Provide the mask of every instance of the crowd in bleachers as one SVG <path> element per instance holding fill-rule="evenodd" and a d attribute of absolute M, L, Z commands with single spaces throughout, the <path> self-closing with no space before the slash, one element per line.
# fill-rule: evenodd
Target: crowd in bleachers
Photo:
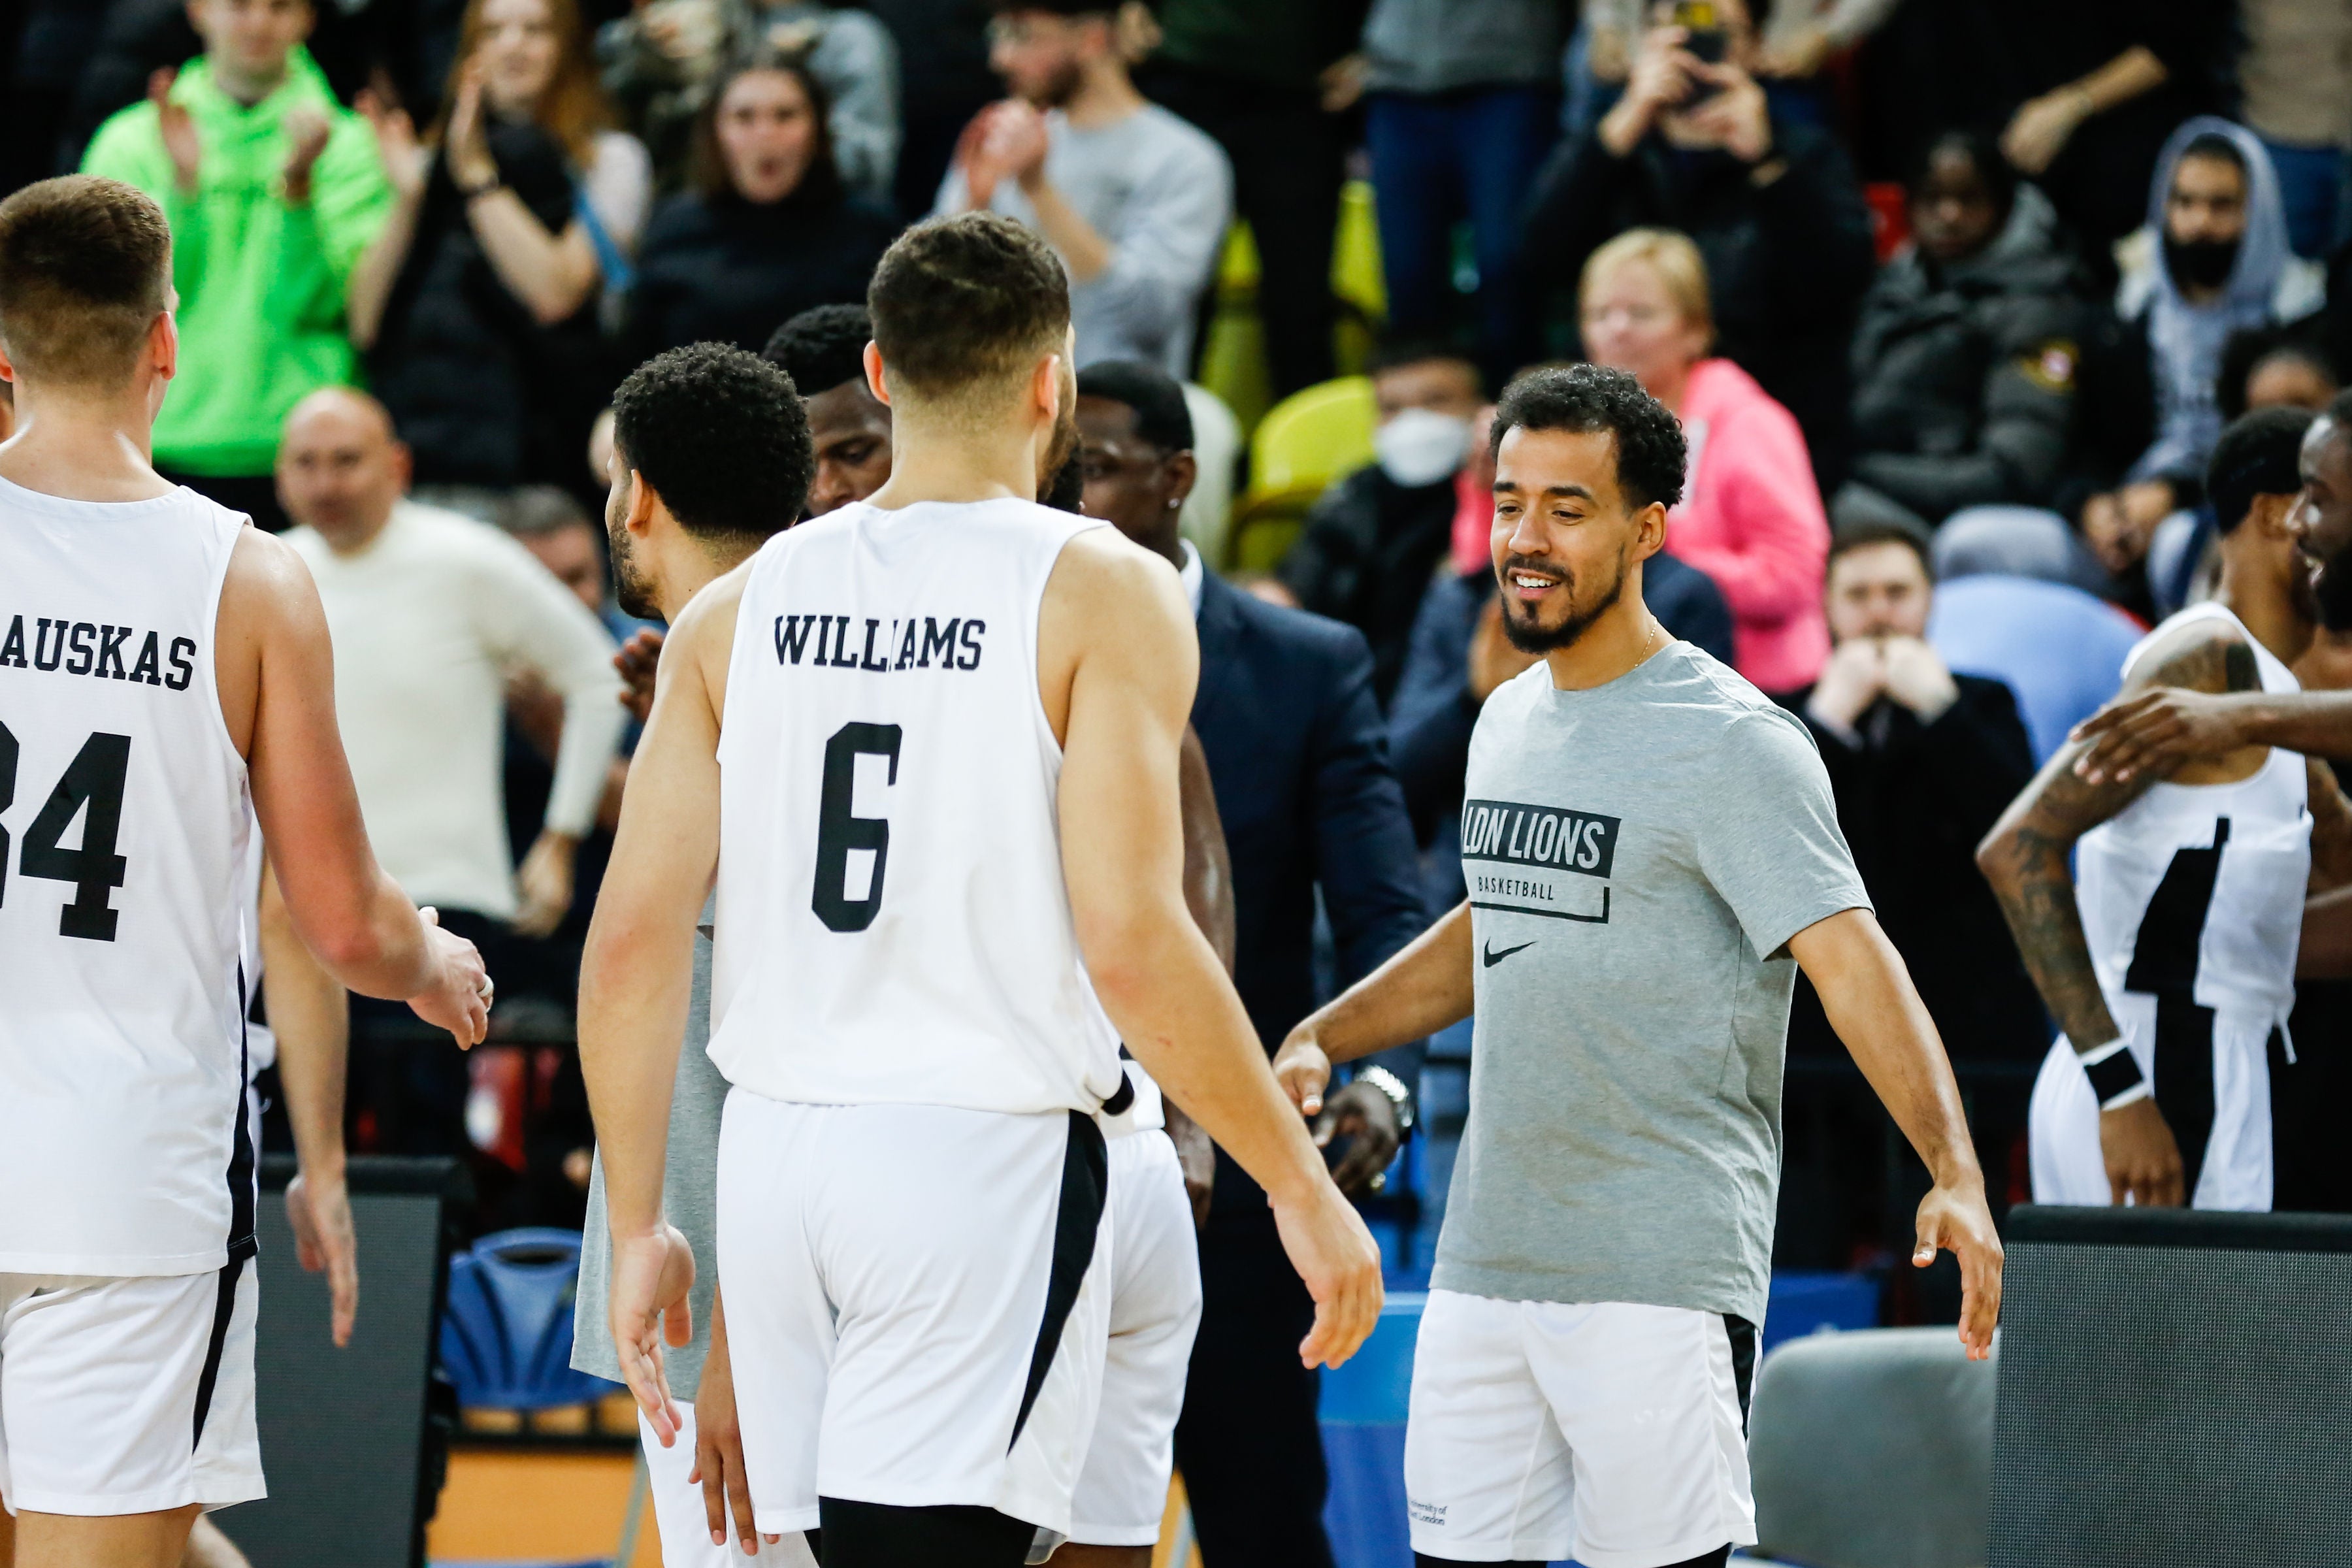
<path fill-rule="evenodd" d="M 1626 370 L 1685 422 L 1691 480 L 1645 590 L 1664 622 L 1801 712 L 1829 761 L 1856 856 L 1961 1065 L 2033 1062 L 2048 1030 L 1969 851 L 2068 722 L 2113 689 L 2116 637 L 2200 594 L 2214 530 L 2200 479 L 2224 423 L 2250 407 L 2326 405 L 2352 361 L 2352 15 L 2339 0 L 1944 5 L 1915 0 L 25 0 L 0 47 L 0 192 L 68 168 L 118 176 L 154 195 L 173 223 L 183 358 L 154 438 L 158 468 L 297 538 L 320 579 L 338 645 L 342 715 L 378 848 L 406 886 L 494 952 L 504 1030 L 531 1053 L 504 1078 L 415 1048 L 389 1013 L 355 1016 L 353 1136 L 362 1150 L 495 1152 L 494 1217 L 578 1222 L 585 1110 L 567 1056 L 570 975 L 626 763 L 610 655 L 641 628 L 606 587 L 597 419 L 623 373 L 661 349 L 712 339 L 760 351 L 788 319 L 861 300 L 876 258 L 908 221 L 985 205 L 1036 226 L 1070 271 L 1079 366 L 1139 361 L 1185 380 L 1193 477 L 1166 500 L 1209 567 L 1362 634 L 1375 732 L 1351 764 L 1395 773 L 1432 911 L 1461 896 L 1454 825 L 1468 730 L 1485 696 L 1526 662 L 1500 636 L 1487 559 L 1484 419 L 1509 375 L 1575 356 Z M 819 510 L 869 490 L 887 467 L 887 413 L 857 384 L 858 321 L 819 317 L 794 340 L 818 381 Z M 1376 237 L 1378 343 L 1353 329 L 1368 300 L 1333 279 Z M 1339 980 L 1385 957 L 1353 936 L 1321 873 Z M 1835 1050 L 1801 994 L 1794 1052 Z M 2305 679 L 2342 684 L 2342 647 L 2324 637 Z M 1239 861 L 1250 814 L 1218 784 Z M 1988 1111 L 1990 1167 L 2018 1128 Z"/>

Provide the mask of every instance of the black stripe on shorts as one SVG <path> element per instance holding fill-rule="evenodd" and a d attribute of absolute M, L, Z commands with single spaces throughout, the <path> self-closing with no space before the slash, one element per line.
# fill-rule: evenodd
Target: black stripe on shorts
<path fill-rule="evenodd" d="M 1723 1320 L 1730 1347 L 1737 1394 L 1742 1416 L 1742 1436 L 1746 1436 L 1757 1352 L 1757 1331 L 1755 1326 L 1745 1319 L 1730 1314 L 1723 1314 Z"/>
<path fill-rule="evenodd" d="M 1045 1305 L 1008 1452 L 1016 1445 L 1052 1364 L 1064 1329 L 1093 1257 L 1108 1193 L 1107 1144 L 1094 1117 L 1068 1111 L 1068 1134 L 1054 1237 Z"/>
<path fill-rule="evenodd" d="M 247 1260 L 247 1256 L 234 1256 L 218 1274 L 215 1315 L 195 1397 L 191 1449 L 199 1445 L 209 1414 L 225 1351 L 226 1338 L 233 1316 L 238 1283 Z"/>

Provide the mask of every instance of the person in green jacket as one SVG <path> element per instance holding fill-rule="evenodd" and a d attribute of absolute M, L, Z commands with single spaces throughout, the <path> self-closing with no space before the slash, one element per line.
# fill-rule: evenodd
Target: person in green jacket
<path fill-rule="evenodd" d="M 316 388 L 352 382 L 357 361 L 346 329 L 346 285 L 382 232 L 393 198 L 368 122 L 340 105 L 303 44 L 314 19 L 310 0 L 193 0 L 187 9 L 205 52 L 177 71 L 157 71 L 147 100 L 109 118 L 90 143 L 82 168 L 133 184 L 161 203 L 171 226 L 182 350 L 179 374 L 153 428 L 157 468 L 273 529 L 284 526 L 271 479 L 278 433 L 292 405 Z"/>

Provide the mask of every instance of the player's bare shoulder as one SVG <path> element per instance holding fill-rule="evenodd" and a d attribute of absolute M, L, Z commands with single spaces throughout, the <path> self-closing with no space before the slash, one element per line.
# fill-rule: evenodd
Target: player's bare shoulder
<path fill-rule="evenodd" d="M 2260 689 L 2260 670 L 2251 642 L 2233 622 L 2218 616 L 2201 616 L 2157 630 L 2125 685 L 2126 692 L 2135 692 L 2159 686 L 2182 688 L 2214 693 Z"/>
<path fill-rule="evenodd" d="M 1179 572 L 1167 560 L 1134 543 L 1112 527 L 1097 527 L 1073 535 L 1063 547 L 1048 577 L 1039 607 L 1037 665 L 1041 698 L 1057 736 L 1063 732 L 1072 684 L 1082 664 L 1099 658 L 1151 684 L 1165 679 L 1179 687 L 1188 710 L 1198 669 L 1198 646 L 1188 599 Z"/>
<path fill-rule="evenodd" d="M 311 572 L 299 552 L 288 542 L 248 523 L 238 531 L 224 576 L 215 624 L 215 671 L 225 722 L 240 754 L 249 756 L 257 712 L 264 690 L 294 686 L 303 679 L 294 668 L 316 661 L 318 670 L 331 685 L 331 647 L 324 613 Z M 265 684 L 265 667 L 272 669 L 277 678 Z"/>
<path fill-rule="evenodd" d="M 1045 585 L 1040 609 L 1040 665 L 1045 668 L 1048 649 L 1065 646 L 1072 652 L 1099 636 L 1139 637 L 1153 641 L 1171 635 L 1191 644 L 1189 606 L 1180 574 L 1166 559 L 1129 541 L 1116 528 L 1092 528 L 1073 535 L 1062 549 Z"/>
<path fill-rule="evenodd" d="M 2155 687 L 2173 687 L 2216 694 L 2261 690 L 2261 670 L 2252 641 L 2234 621 L 2218 616 L 2200 616 L 2158 629 L 2131 671 L 2120 695 L 2130 698 Z M 2244 747 L 2225 755 L 2184 763 L 2170 775 L 2171 782 L 2186 784 L 2230 783 L 2249 777 L 2263 764 L 2268 748 Z"/>

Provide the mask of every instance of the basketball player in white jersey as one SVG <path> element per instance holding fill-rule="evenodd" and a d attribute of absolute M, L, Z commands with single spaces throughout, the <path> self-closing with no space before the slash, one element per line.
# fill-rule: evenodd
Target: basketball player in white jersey
<path fill-rule="evenodd" d="M 153 201 L 121 183 L 76 175 L 28 186 L 0 204 L 0 376 L 16 384 L 17 432 L 0 450 L 0 1557 L 21 1568 L 162 1568 L 177 1563 L 196 1512 L 263 1495 L 253 1418 L 252 1129 L 247 1117 L 240 928 L 255 819 L 276 854 L 294 927 L 346 986 L 410 1004 L 467 1045 L 482 1037 L 489 988 L 472 947 L 436 931 L 378 869 L 369 850 L 333 718 L 330 647 L 315 595 L 297 559 L 239 516 L 157 478 L 149 461 L 151 424 L 176 365 L 168 226 Z"/>
<path fill-rule="evenodd" d="M 605 1164 L 614 1250 L 613 1326 L 629 1384 L 661 1438 L 675 1429 L 658 1343 L 678 1334 L 694 1260 L 660 1215 L 664 1125 L 686 1004 L 691 929 L 715 870 L 719 896 L 712 1057 L 732 1083 L 719 1158 L 719 1252 L 751 1493 L 762 1533 L 822 1526 L 826 1564 L 1019 1563 L 1064 1538 L 1102 1373 L 1109 1291 L 1098 1266 L 1107 1160 L 1097 1115 L 1125 1104 L 1118 1041 L 1265 1186 L 1318 1312 L 1300 1353 L 1310 1365 L 1343 1360 L 1372 1328 L 1380 1299 L 1378 1252 L 1269 1074 L 1238 1000 L 1183 904 L 1176 766 L 1198 659 L 1176 574 L 1107 529 L 1034 504 L 1072 439 L 1066 275 L 1050 250 L 1017 223 L 977 213 L 911 229 L 877 268 L 868 374 L 894 406 L 894 477 L 870 499 L 792 530 L 696 597 L 673 631 L 583 971 L 582 1048 Z"/>
<path fill-rule="evenodd" d="M 2074 740 L 2054 755 L 1988 836 L 1978 859 L 2000 900 L 2029 969 L 2062 1030 L 2038 1077 L 2028 1121 L 2035 1201 L 2267 1210 L 2273 1188 L 2270 1079 L 2294 1049 L 2287 1032 L 2306 888 L 2352 880 L 2352 813 L 2326 764 L 2262 745 L 2123 780 L 2089 781 L 2075 769 L 2086 742 Z M 2158 686 L 2290 695 L 2300 689 L 2288 667 L 2313 641 L 2317 613 L 2293 521 L 2307 413 L 2276 408 L 2248 414 L 2225 431 L 2211 458 L 2206 489 L 2221 524 L 2219 595 L 2168 619 L 2134 649 L 2126 665 L 2126 699 Z"/>

